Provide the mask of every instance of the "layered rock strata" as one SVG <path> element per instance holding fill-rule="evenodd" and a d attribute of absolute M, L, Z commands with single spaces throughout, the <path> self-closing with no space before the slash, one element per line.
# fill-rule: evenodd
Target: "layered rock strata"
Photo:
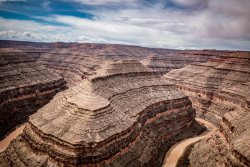
<path fill-rule="evenodd" d="M 216 59 L 221 56 L 224 55 L 224 56 L 229 54 L 233 52 L 231 51 L 226 51 L 206 50 L 202 50 L 198 51 L 192 50 L 186 50 L 182 51 L 171 51 L 167 54 L 159 54 L 151 56 L 146 60 L 145 61 L 145 65 L 146 65 L 150 68 L 155 71 L 158 71 L 164 74 L 168 72 L 173 69 L 179 69 L 184 67 L 187 65 L 194 63 L 199 63 L 206 62 L 210 60 Z"/>
<path fill-rule="evenodd" d="M 196 144 L 190 154 L 190 161 L 192 166 L 200 166 L 205 161 L 204 158 L 199 158 L 195 155 L 203 155 L 205 154 L 218 157 L 222 163 L 227 166 L 250 166 L 250 130 L 249 132 L 250 123 L 250 52 L 240 52 L 239 53 L 235 53 L 229 56 L 221 57 L 218 59 L 204 63 L 193 64 L 178 70 L 173 70 L 166 74 L 165 78 L 176 84 L 177 88 L 189 96 L 194 106 L 197 110 L 197 115 L 204 118 L 217 125 L 220 129 L 223 135 L 215 136 L 211 138 L 211 142 L 202 141 L 202 144 Z M 216 158 L 208 164 L 216 164 Z M 223 149 L 218 148 L 223 146 Z M 212 155 L 213 152 L 217 154 Z"/>
<path fill-rule="evenodd" d="M 173 69 L 178 69 L 190 64 L 197 62 L 204 62 L 227 54 L 233 53 L 233 51 L 204 50 L 176 50 L 170 49 L 148 48 L 137 46 L 106 44 L 82 43 L 64 43 L 60 42 L 54 43 L 36 43 L 32 42 L 10 41 L 0 41 L 0 47 L 14 47 L 35 58 L 39 64 L 43 65 L 63 77 L 64 77 L 67 82 L 68 86 L 73 86 L 82 81 L 81 80 L 89 77 L 95 74 L 96 70 L 98 70 L 103 62 L 107 60 L 137 59 L 153 70 L 158 72 L 165 73 Z"/>
<path fill-rule="evenodd" d="M 14 128 L 25 121 L 29 115 L 45 104 L 59 91 L 65 88 L 65 82 L 62 77 L 52 73 L 46 69 L 36 64 L 35 63 L 35 59 L 21 52 L 2 49 L 0 52 L 0 128 L 0 139 L 2 138 Z"/>
<path fill-rule="evenodd" d="M 95 74 L 96 72 L 105 61 L 115 61 L 122 60 L 135 59 L 140 61 L 147 66 L 153 70 L 161 73 L 162 74 L 167 72 L 172 69 L 176 69 L 181 68 L 189 64 L 197 62 L 205 62 L 209 60 L 217 58 L 221 55 L 226 55 L 232 52 L 220 51 L 213 51 L 209 50 L 199 51 L 182 51 L 162 49 L 153 49 L 133 46 L 119 45 L 86 44 L 80 44 L 69 48 L 58 48 L 51 50 L 47 52 L 43 49 L 36 50 L 38 49 L 31 50 L 23 49 L 24 52 L 31 54 L 37 58 L 37 63 L 43 65 L 59 75 L 65 78 L 67 82 L 68 86 L 73 86 L 77 84 L 83 80 Z M 40 52 L 39 58 L 35 53 L 38 53 L 39 50 Z"/>
<path fill-rule="evenodd" d="M 79 51 L 75 51 L 71 49 L 56 49 L 54 50 L 46 53 L 42 53 L 37 60 L 36 63 L 40 64 L 51 70 L 55 73 L 63 77 L 66 81 L 68 86 L 73 86 L 85 79 L 95 74 L 97 69 L 99 69 L 104 60 L 93 55 L 87 55 L 86 53 L 82 53 Z"/>
<path fill-rule="evenodd" d="M 166 81 L 161 79 L 158 74 L 143 66 L 138 61 L 130 60 L 124 61 L 112 62 L 103 64 L 102 68 L 98 70 L 96 75 L 90 77 L 86 80 L 76 86 L 72 87 L 65 91 L 57 94 L 51 102 L 30 117 L 23 134 L 16 139 L 0 157 L 0 163 L 4 166 L 108 166 L 143 166 L 152 164 L 159 156 L 163 143 L 170 140 L 174 141 L 174 137 L 186 130 L 194 121 L 195 113 L 190 100 L 183 94 L 178 91 L 170 84 Z"/>

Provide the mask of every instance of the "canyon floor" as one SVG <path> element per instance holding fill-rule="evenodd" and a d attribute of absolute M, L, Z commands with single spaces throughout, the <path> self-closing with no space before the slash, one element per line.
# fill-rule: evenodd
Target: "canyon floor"
<path fill-rule="evenodd" d="M 250 165 L 250 52 L 242 51 L 200 50 L 177 50 L 139 47 L 126 45 L 83 43 L 43 43 L 8 41 L 0 41 L 0 166 L 6 167 L 13 166 L 19 167 L 26 166 L 48 166 L 52 167 L 65 166 L 154 166 L 192 166 L 196 167 L 209 166 L 246 167 Z"/>

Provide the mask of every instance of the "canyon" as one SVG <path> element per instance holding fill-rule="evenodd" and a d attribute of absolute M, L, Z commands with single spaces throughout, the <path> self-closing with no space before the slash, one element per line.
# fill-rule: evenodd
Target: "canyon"
<path fill-rule="evenodd" d="M 250 166 L 249 137 L 250 135 L 249 130 L 250 124 L 249 120 L 250 102 L 250 52 L 239 52 L 222 57 L 203 63 L 193 64 L 180 69 L 172 70 L 164 76 L 169 82 L 175 83 L 176 87 L 187 95 L 191 99 L 193 106 L 196 110 L 197 116 L 205 119 L 217 125 L 223 135 L 215 135 L 208 140 L 204 140 L 197 143 L 189 150 L 188 158 L 185 160 L 189 162 L 187 166 L 210 166 L 214 165 L 219 166 Z"/>
<path fill-rule="evenodd" d="M 181 141 L 170 148 L 166 155 L 164 162 L 163 167 L 173 167 L 177 166 L 178 161 L 179 162 L 179 166 L 181 166 L 179 160 L 188 146 L 203 139 L 211 137 L 213 134 L 217 132 L 218 128 L 209 122 L 204 120 L 205 119 L 197 118 L 196 119 L 197 121 L 203 124 L 209 129 L 202 134 L 201 135 L 186 139 L 186 140 Z M 183 163 L 182 166 L 184 166 Z"/>
<path fill-rule="evenodd" d="M 39 108 L 48 102 L 58 92 L 66 88 L 66 83 L 63 78 L 58 75 L 51 72 L 47 69 L 35 63 L 35 58 L 27 54 L 14 49 L 4 49 L 4 48 L 0 50 L 0 95 L 1 93 L 0 100 L 0 139 L 2 139 L 10 130 L 15 128 L 18 125 L 26 121 L 28 116 L 35 112 Z"/>
<path fill-rule="evenodd" d="M 0 94 L 1 140 L 25 122 L 24 131 L 15 139 L 9 145 L 0 155 L 0 166 L 117 166 L 163 166 L 165 155 L 175 144 L 203 134 L 206 129 L 203 124 L 196 121 L 196 116 L 214 124 L 218 130 L 205 138 L 190 143 L 184 147 L 180 159 L 175 160 L 178 166 L 250 166 L 250 134 L 249 130 L 250 92 L 250 52 L 236 51 L 202 50 L 176 50 L 112 44 L 68 43 L 43 43 L 8 41 L 0 41 Z"/>

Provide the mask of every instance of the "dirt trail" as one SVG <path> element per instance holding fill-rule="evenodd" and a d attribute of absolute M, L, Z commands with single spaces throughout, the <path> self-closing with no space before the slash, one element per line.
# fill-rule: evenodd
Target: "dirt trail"
<path fill-rule="evenodd" d="M 178 143 L 177 143 L 173 146 L 171 148 L 166 154 L 164 162 L 162 167 L 174 167 L 176 166 L 179 159 L 184 152 L 187 147 L 191 144 L 196 142 L 202 139 L 207 138 L 211 136 L 216 132 L 218 128 L 214 125 L 211 123 L 200 118 L 196 118 L 196 121 L 201 123 L 205 125 L 206 126 L 208 130 L 202 134 L 198 136 L 184 140 Z"/>

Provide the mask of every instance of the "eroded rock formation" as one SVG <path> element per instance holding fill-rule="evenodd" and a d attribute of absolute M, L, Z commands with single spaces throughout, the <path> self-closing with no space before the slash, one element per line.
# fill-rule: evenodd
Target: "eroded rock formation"
<path fill-rule="evenodd" d="M 190 100 L 183 94 L 177 90 L 167 81 L 160 78 L 158 73 L 153 72 L 148 68 L 134 60 L 125 60 L 116 62 L 105 62 L 97 72 L 97 74 L 84 81 L 76 86 L 72 87 L 65 91 L 57 94 L 51 102 L 30 117 L 23 134 L 16 139 L 0 156 L 0 163 L 4 166 L 64 166 L 143 166 L 155 163 L 158 158 L 162 148 L 162 143 L 169 141 L 182 132 L 185 132 L 194 120 L 195 113 Z"/>
<path fill-rule="evenodd" d="M 59 91 L 65 87 L 65 80 L 69 89 L 56 95 L 54 99 L 30 118 L 23 134 L 13 141 L 6 151 L 0 154 L 0 165 L 5 166 L 99 166 L 160 166 L 167 150 L 178 141 L 198 133 L 204 130 L 193 121 L 194 113 L 191 104 L 197 109 L 197 115 L 217 125 L 221 131 L 210 138 L 197 143 L 191 146 L 186 153 L 185 160 L 186 165 L 199 166 L 249 166 L 250 148 L 249 115 L 250 79 L 250 57 L 249 52 L 244 52 L 205 50 L 196 51 L 192 50 L 174 50 L 147 48 L 135 46 L 104 44 L 52 43 L 42 43 L 7 41 L 0 41 L 0 47 L 6 48 L 0 51 L 0 87 L 1 133 L 5 133 L 32 113 L 45 104 Z M 184 95 L 172 86 L 174 85 L 186 95 Z M 130 59 L 140 60 L 144 65 Z M 165 77 L 160 76 L 168 71 Z M 10 49 L 5 47 L 13 47 L 17 49 Z"/>
<path fill-rule="evenodd" d="M 204 62 L 221 56 L 222 55 L 228 55 L 234 51 L 201 50 L 200 51 L 194 50 L 176 50 L 170 49 L 148 48 L 137 46 L 106 44 L 84 43 L 64 43 L 60 42 L 54 43 L 39 43 L 11 41 L 0 41 L 0 47 L 12 47 L 17 48 L 23 52 L 36 59 L 37 63 L 42 65 L 63 77 L 67 82 L 67 86 L 73 86 L 85 79 L 95 74 L 98 69 L 100 68 L 101 64 L 108 60 L 114 60 L 112 61 L 127 59 L 135 59 L 140 61 L 153 70 L 163 74 L 173 69 L 178 69 L 195 62 Z"/>
<path fill-rule="evenodd" d="M 217 125 L 220 129 L 223 135 L 215 135 L 210 139 L 194 145 L 189 155 L 190 166 L 221 166 L 222 164 L 228 166 L 250 166 L 250 130 L 249 132 L 250 123 L 250 52 L 239 52 L 233 54 L 218 58 L 212 61 L 205 63 L 201 63 L 193 64 L 178 70 L 173 70 L 165 75 L 166 79 L 176 84 L 177 88 L 189 96 L 194 106 L 197 110 L 197 115 L 204 118 Z M 210 156 L 209 163 L 205 163 Z"/>
<path fill-rule="evenodd" d="M 0 54 L 0 128 L 0 139 L 2 139 L 9 131 L 25 121 L 29 115 L 48 102 L 58 91 L 62 90 L 65 86 L 65 82 L 62 77 L 52 73 L 46 69 L 40 66 L 35 63 L 35 59 L 26 54 L 22 53 L 21 51 L 9 49 L 1 49 Z"/>
<path fill-rule="evenodd" d="M 174 50 L 176 51 L 169 51 L 169 53 L 165 54 L 158 54 L 151 56 L 146 60 L 145 61 L 145 65 L 146 65 L 155 71 L 158 71 L 164 74 L 168 72 L 173 69 L 179 69 L 184 67 L 187 65 L 194 63 L 200 63 L 215 59 L 223 55 L 227 55 L 233 52 L 231 51 L 226 51 L 206 50 L 199 50 L 201 51 L 195 50 L 188 50 L 180 51 Z"/>
<path fill-rule="evenodd" d="M 48 68 L 57 74 L 63 77 L 64 77 L 67 82 L 68 86 L 73 86 L 75 85 L 84 79 L 85 79 L 95 74 L 97 69 L 99 69 L 104 60 L 101 58 L 99 58 L 94 55 L 90 55 L 84 52 L 78 51 L 74 51 L 74 49 L 55 49 L 55 50 L 45 53 L 41 54 L 41 55 L 37 60 L 36 62 Z"/>

